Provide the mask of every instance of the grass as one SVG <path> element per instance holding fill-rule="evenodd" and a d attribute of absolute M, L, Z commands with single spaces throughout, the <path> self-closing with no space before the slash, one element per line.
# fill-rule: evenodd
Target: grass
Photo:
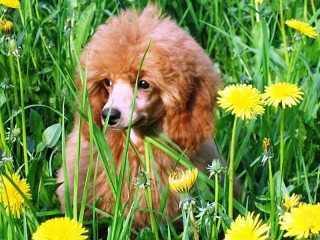
<path fill-rule="evenodd" d="M 90 230 L 90 239 L 127 239 L 134 233 L 140 239 L 193 239 L 191 225 L 184 222 L 184 235 L 175 230 L 173 219 L 159 219 L 164 209 L 168 186 L 163 189 L 163 200 L 160 209 L 152 209 L 150 188 L 146 187 L 152 226 L 138 231 L 131 229 L 133 215 L 139 201 L 138 188 L 127 218 L 124 214 L 125 206 L 120 202 L 121 182 L 129 170 L 124 157 L 120 176 L 116 176 L 111 153 L 100 130 L 93 124 L 86 91 L 79 97 L 74 82 L 75 69 L 79 64 L 77 57 L 98 26 L 111 16 L 120 13 L 116 1 L 22 1 L 20 9 L 7 9 L 0 7 L 1 16 L 14 22 L 14 30 L 8 33 L 0 32 L 0 110 L 0 171 L 3 177 L 9 172 L 18 172 L 30 185 L 32 200 L 26 202 L 25 211 L 19 220 L 6 212 L 4 205 L 0 203 L 0 239 L 29 239 L 41 223 L 53 217 L 67 216 L 75 218 Z M 271 239 L 282 239 L 284 234 L 278 225 L 284 194 L 300 194 L 304 203 L 317 204 L 320 198 L 320 139 L 319 117 L 320 75 L 320 40 L 301 35 L 284 24 L 285 20 L 294 18 L 307 22 L 319 30 L 320 4 L 313 0 L 293 1 L 289 0 L 273 1 L 255 4 L 253 0 L 207 1 L 186 0 L 182 1 L 158 0 L 157 4 L 162 8 L 164 13 L 173 17 L 187 31 L 191 34 L 213 59 L 225 85 L 240 83 L 250 83 L 262 92 L 266 86 L 279 81 L 297 84 L 304 91 L 304 99 L 298 106 L 286 109 L 267 107 L 264 114 L 251 121 L 238 120 L 234 137 L 234 169 L 243 186 L 241 199 L 233 202 L 234 218 L 254 210 L 266 224 L 271 226 Z M 86 205 L 86 195 L 79 200 L 75 191 L 73 203 L 81 202 L 79 210 L 68 200 L 65 213 L 60 211 L 55 191 L 58 186 L 55 180 L 55 173 L 58 168 L 65 165 L 65 138 L 72 128 L 74 111 L 82 116 L 81 121 L 88 121 L 91 136 L 90 146 L 96 148 L 117 202 L 116 216 L 112 216 L 96 208 L 95 203 L 91 206 Z M 196 201 L 193 209 L 199 235 L 203 239 L 216 239 L 224 236 L 232 220 L 228 215 L 228 183 L 215 176 L 209 179 L 206 174 L 200 173 L 193 195 Z M 234 121 L 234 117 L 218 107 L 214 112 L 216 119 L 216 131 L 214 137 L 222 154 L 228 159 Z M 188 168 L 192 166 L 170 141 L 159 133 L 161 139 L 146 137 L 146 149 L 159 148 Z M 264 138 L 270 138 L 273 157 L 265 164 L 260 163 L 265 153 L 261 143 Z M 86 176 L 96 175 L 97 166 L 91 150 L 90 167 Z M 126 6 L 140 9 L 146 5 L 147 1 L 127 1 Z M 147 169 L 153 167 L 154 159 L 151 151 L 147 151 Z M 87 206 L 93 209 L 93 219 L 84 219 L 84 210 Z M 81 74 L 85 85 L 85 69 Z M 102 228 L 107 229 L 108 235 L 101 232 Z M 76 174 L 74 186 L 78 184 Z M 97 218 L 99 213 L 105 218 Z"/>

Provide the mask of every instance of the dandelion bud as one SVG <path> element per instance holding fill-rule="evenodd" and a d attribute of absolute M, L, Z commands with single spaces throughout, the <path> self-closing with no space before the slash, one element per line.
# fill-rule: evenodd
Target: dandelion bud
<path fill-rule="evenodd" d="M 13 133 L 12 131 L 13 137 L 15 137 L 16 138 L 20 136 L 21 134 L 21 129 L 19 128 L 14 128 Z"/>
<path fill-rule="evenodd" d="M 17 44 L 15 39 L 10 39 L 9 42 L 9 47 L 11 52 L 13 52 L 17 51 Z"/>
<path fill-rule="evenodd" d="M 13 23 L 11 21 L 4 19 L 2 20 L 0 20 L 0 29 L 4 32 L 10 32 L 13 28 Z"/>

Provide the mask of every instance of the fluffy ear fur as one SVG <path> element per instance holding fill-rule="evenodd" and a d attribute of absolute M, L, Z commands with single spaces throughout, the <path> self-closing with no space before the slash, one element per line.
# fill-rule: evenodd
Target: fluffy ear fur
<path fill-rule="evenodd" d="M 104 106 L 108 99 L 108 93 L 102 83 L 96 80 L 100 77 L 96 75 L 94 71 L 83 70 L 81 71 L 87 72 L 86 81 L 88 92 L 88 101 L 86 104 L 86 106 L 90 105 L 94 123 L 100 128 L 102 128 L 101 116 L 101 112 Z M 83 91 L 82 80 L 80 76 L 80 70 L 78 70 L 75 81 L 76 85 L 80 91 L 78 96 L 81 96 Z M 82 129 L 82 135 L 86 138 L 84 139 L 89 139 L 89 128 L 87 120 L 83 120 Z M 80 61 L 81 61 L 81 68 L 84 69 L 88 68 L 87 63 L 86 65 L 87 59 L 87 55 L 86 53 L 88 49 L 86 48 L 84 52 L 82 53 Z M 79 117 L 78 115 L 76 120 L 77 122 Z M 81 97 L 78 98 L 81 99 Z"/>
<path fill-rule="evenodd" d="M 163 123 L 162 130 L 176 143 L 183 149 L 187 149 L 187 153 L 192 153 L 199 149 L 206 139 L 211 138 L 214 126 L 213 110 L 216 100 L 216 93 L 219 88 L 221 83 L 220 79 L 214 71 L 212 62 L 201 47 L 197 44 L 195 40 L 169 18 L 162 18 L 157 27 L 148 34 L 147 38 L 152 40 L 151 50 L 149 54 L 154 61 L 153 66 L 157 66 L 157 69 L 153 69 L 152 73 L 160 72 L 158 77 L 157 86 L 160 90 L 161 98 L 163 102 L 166 113 L 162 120 Z M 149 70 L 152 66 L 147 66 Z M 151 12 L 155 9 L 149 9 Z M 148 65 L 148 61 L 144 64 Z"/>
<path fill-rule="evenodd" d="M 183 149 L 187 149 L 187 153 L 192 153 L 198 150 L 205 140 L 211 138 L 212 133 L 214 125 L 213 112 L 213 107 L 210 103 L 210 98 L 214 97 L 209 94 L 197 92 L 200 91 L 209 91 L 202 86 L 198 86 L 200 90 L 196 90 L 190 94 L 190 98 L 185 109 L 179 110 L 174 107 L 167 109 L 166 114 L 166 118 L 165 131 L 168 136 L 177 144 Z"/>
<path fill-rule="evenodd" d="M 176 80 L 178 85 L 184 84 L 188 83 L 188 91 L 184 91 L 183 86 L 178 86 L 180 98 L 185 99 L 185 102 L 180 102 L 180 105 L 173 102 L 166 106 L 166 112 L 164 130 L 169 137 L 183 149 L 186 149 L 190 154 L 198 150 L 204 142 L 212 137 L 214 126 L 213 109 L 216 102 L 216 92 L 220 85 L 220 81 L 219 78 L 214 71 L 211 62 L 202 49 L 194 49 L 195 52 L 198 51 L 199 59 L 189 62 L 187 67 L 184 71 L 180 71 L 180 76 Z"/>

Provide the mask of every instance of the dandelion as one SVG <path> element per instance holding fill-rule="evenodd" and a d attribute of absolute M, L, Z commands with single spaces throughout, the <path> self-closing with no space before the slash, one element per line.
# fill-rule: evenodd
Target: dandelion
<path fill-rule="evenodd" d="M 288 106 L 289 108 L 298 104 L 303 98 L 303 93 L 299 87 L 295 84 L 279 82 L 268 86 L 265 89 L 265 93 L 261 95 L 264 101 L 265 99 L 266 105 L 277 107 L 281 104 L 283 111 L 281 112 L 280 121 L 280 171 L 283 177 L 284 171 L 284 166 L 283 168 L 284 160 L 284 109 Z"/>
<path fill-rule="evenodd" d="M 284 237 L 295 237 L 298 239 L 306 238 L 307 239 L 310 235 L 315 234 L 320 234 L 320 205 L 319 203 L 315 205 L 302 203 L 298 207 L 292 208 L 290 212 L 285 212 L 280 221 L 280 226 L 281 230 L 286 230 Z"/>
<path fill-rule="evenodd" d="M 268 239 L 268 234 L 267 234 L 270 228 L 260 220 L 259 219 L 259 213 L 254 219 L 253 215 L 253 211 L 252 213 L 249 212 L 247 216 L 243 217 L 239 215 L 234 222 L 231 223 L 230 227 L 227 231 L 225 236 L 225 240 L 236 240 L 240 239 L 253 240 L 263 240 Z"/>
<path fill-rule="evenodd" d="M 16 124 L 15 127 L 13 129 L 7 128 L 7 130 L 5 134 L 6 135 L 5 139 L 8 141 L 13 143 L 19 140 L 21 136 L 21 128 L 18 128 Z"/>
<path fill-rule="evenodd" d="M 26 199 L 31 199 L 30 188 L 29 184 L 26 181 L 26 179 L 20 179 L 19 175 L 16 173 L 12 173 L 14 174 L 8 174 L 8 176 L 11 180 L 16 186 L 13 185 L 9 180 L 6 175 L 2 175 L 0 178 L 0 202 L 2 203 L 8 214 L 12 214 L 15 218 L 20 218 L 21 213 L 24 205 L 25 205 L 25 200 L 17 189 L 18 187 Z"/>
<path fill-rule="evenodd" d="M 198 174 L 198 170 L 197 168 L 191 169 L 193 170 L 188 169 L 185 171 L 179 171 L 171 173 L 169 177 L 169 184 L 170 188 L 176 192 L 181 194 L 185 194 L 189 193 L 195 182 L 197 178 Z"/>
<path fill-rule="evenodd" d="M 286 106 L 291 107 L 296 105 L 303 99 L 303 95 L 304 95 L 300 88 L 295 84 L 279 82 L 274 84 L 273 84 L 265 88 L 265 92 L 266 93 L 262 94 L 262 98 L 266 101 L 266 105 L 277 107 L 281 103 L 282 108 L 285 110 Z"/>
<path fill-rule="evenodd" d="M 307 36 L 311 38 L 315 38 L 319 35 L 318 34 L 314 27 L 310 26 L 309 24 L 295 19 L 291 19 L 286 21 L 285 24 L 294 29 Z"/>
<path fill-rule="evenodd" d="M 255 88 L 250 85 L 240 84 L 228 86 L 224 89 L 218 92 L 219 97 L 218 98 L 218 105 L 223 108 L 227 111 L 231 111 L 236 117 L 240 117 L 242 119 L 254 119 L 256 114 L 263 114 L 264 112 L 263 101 L 262 101 L 260 92 Z"/>
<path fill-rule="evenodd" d="M 76 220 L 68 218 L 69 217 L 63 217 L 59 218 L 55 218 L 48 220 L 40 225 L 35 232 L 32 237 L 32 240 L 41 240 L 45 239 L 50 240 L 59 240 L 63 239 L 74 240 L 83 240 L 88 238 L 88 236 L 84 235 L 84 234 L 88 232 L 85 228 L 83 228 L 82 224 L 77 222 Z"/>
<path fill-rule="evenodd" d="M 5 19 L 1 19 L 3 20 L 0 20 L 0 29 L 4 32 L 10 32 L 13 28 L 13 22 L 10 21 Z"/>
<path fill-rule="evenodd" d="M 268 138 L 264 138 L 263 141 L 263 147 L 265 152 L 269 151 L 270 149 L 271 144 L 271 140 Z"/>
<path fill-rule="evenodd" d="M 255 3 L 260 3 L 260 4 L 264 2 L 266 0 L 255 0 Z"/>
<path fill-rule="evenodd" d="M 1 4 L 7 7 L 12 8 L 20 8 L 20 2 L 17 0 L 0 0 L 0 4 Z"/>
<path fill-rule="evenodd" d="M 192 188 L 196 181 L 198 174 L 198 168 L 191 169 L 193 170 L 188 169 L 184 171 L 181 170 L 179 171 L 174 172 L 169 175 L 169 180 L 168 178 L 170 188 L 174 191 L 180 194 L 181 200 L 179 204 L 179 207 L 183 206 L 182 207 L 183 218 L 185 221 L 186 217 L 186 212 L 184 211 L 188 211 L 188 214 L 190 218 L 190 222 L 192 230 L 194 235 L 194 239 L 197 240 L 199 239 L 199 235 L 198 235 L 193 212 L 193 207 L 195 204 L 195 200 L 193 199 L 189 196 L 191 188 Z M 185 227 L 188 224 L 184 224 Z"/>
<path fill-rule="evenodd" d="M 218 92 L 218 105 L 223 108 L 227 111 L 231 111 L 235 116 L 232 132 L 230 148 L 229 173 L 229 184 L 228 207 L 228 214 L 232 219 L 233 213 L 233 195 L 234 169 L 234 162 L 235 140 L 236 130 L 237 124 L 237 120 L 239 117 L 244 120 L 245 119 L 254 119 L 256 114 L 264 114 L 264 103 L 261 97 L 259 90 L 251 86 L 253 85 L 239 84 L 229 86 Z"/>
<path fill-rule="evenodd" d="M 293 194 L 290 198 L 288 194 L 285 194 L 283 206 L 286 210 L 286 211 L 290 211 L 293 208 L 297 206 L 298 206 L 299 202 L 301 197 L 299 195 Z"/>
<path fill-rule="evenodd" d="M 214 177 L 214 203 L 211 204 L 213 205 L 208 205 L 207 209 L 211 209 L 211 206 L 214 207 L 214 212 L 217 213 L 218 211 L 219 190 L 219 174 L 227 171 L 227 167 L 222 167 L 219 159 L 213 159 L 212 163 L 207 168 L 209 171 L 209 177 L 210 179 L 213 175 Z M 213 220 L 211 228 L 211 237 L 212 239 L 217 237 L 215 226 L 216 226 L 216 218 L 211 219 Z M 201 208 L 200 211 L 201 213 Z"/>
<path fill-rule="evenodd" d="M 271 140 L 268 138 L 264 138 L 263 141 L 263 146 L 264 152 L 262 160 L 261 159 L 262 164 L 265 164 L 266 161 L 270 159 L 274 156 L 271 150 Z"/>
<path fill-rule="evenodd" d="M 264 152 L 262 160 L 262 164 L 264 165 L 267 160 L 268 162 L 268 166 L 269 180 L 269 190 L 271 202 L 270 203 L 270 211 L 271 225 L 273 229 L 273 227 L 275 223 L 274 218 L 275 218 L 276 210 L 275 192 L 274 181 L 273 177 L 271 161 L 268 161 L 269 160 L 274 156 L 271 150 L 271 140 L 268 138 L 264 138 L 263 141 L 263 146 Z"/>
<path fill-rule="evenodd" d="M 218 159 L 213 159 L 212 163 L 210 163 L 212 164 L 207 166 L 209 167 L 205 168 L 209 171 L 210 175 L 209 173 L 209 178 L 211 178 L 211 177 L 221 173 L 227 171 L 227 168 L 222 166 L 221 165 L 220 160 Z"/>

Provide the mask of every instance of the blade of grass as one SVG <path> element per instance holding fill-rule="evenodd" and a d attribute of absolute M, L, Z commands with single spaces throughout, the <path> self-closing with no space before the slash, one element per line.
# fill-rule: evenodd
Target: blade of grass
<path fill-rule="evenodd" d="M 157 223 L 156 222 L 155 217 L 153 213 L 152 198 L 151 192 L 151 188 L 149 185 L 145 190 L 147 205 L 150 215 L 151 224 L 152 230 L 155 235 L 155 239 L 157 240 L 159 239 Z M 151 169 L 150 158 L 151 146 L 149 142 L 145 141 L 144 147 L 145 151 L 146 170 L 146 174 L 147 176 L 151 176 Z"/>

